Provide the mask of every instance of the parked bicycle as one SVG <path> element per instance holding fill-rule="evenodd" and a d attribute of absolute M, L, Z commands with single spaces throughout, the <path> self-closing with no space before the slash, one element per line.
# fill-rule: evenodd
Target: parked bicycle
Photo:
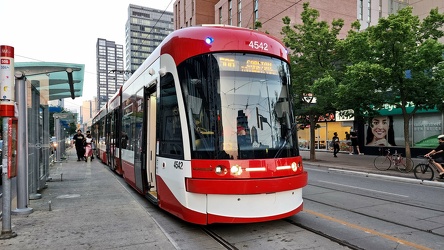
<path fill-rule="evenodd" d="M 414 175 L 416 179 L 427 180 L 433 180 L 435 171 L 437 172 L 439 177 L 439 171 L 434 163 L 435 163 L 434 159 L 432 157 L 428 156 L 422 156 L 426 161 L 415 166 L 414 170 L 413 168 Z"/>
<path fill-rule="evenodd" d="M 414 163 L 412 159 L 408 158 L 404 158 L 400 153 L 398 154 L 396 149 L 394 154 L 391 154 L 390 148 L 386 150 L 387 154 L 386 155 L 382 155 L 378 156 L 374 159 L 374 164 L 375 168 L 379 170 L 384 171 L 388 170 L 393 165 L 401 172 L 406 173 L 410 172 L 413 168 L 414 167 Z"/>

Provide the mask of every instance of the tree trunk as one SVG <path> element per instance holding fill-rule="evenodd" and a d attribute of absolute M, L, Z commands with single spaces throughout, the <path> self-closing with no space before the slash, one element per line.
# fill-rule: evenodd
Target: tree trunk
<path fill-rule="evenodd" d="M 315 161 L 316 159 L 315 153 L 316 137 L 315 138 L 316 121 L 315 116 L 311 115 L 310 118 L 310 159 L 311 161 Z"/>
<path fill-rule="evenodd" d="M 409 131 L 409 125 L 410 115 L 407 114 L 403 112 L 403 122 L 404 138 L 405 150 L 406 158 L 411 158 L 410 138 Z M 411 169 L 415 166 L 406 166 L 409 171 Z M 407 163 L 410 163 L 410 161 L 407 161 Z"/>

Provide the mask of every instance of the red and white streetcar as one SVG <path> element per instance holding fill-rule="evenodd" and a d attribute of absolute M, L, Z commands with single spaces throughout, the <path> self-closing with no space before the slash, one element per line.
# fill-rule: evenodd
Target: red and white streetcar
<path fill-rule="evenodd" d="M 188 222 L 199 224 L 226 223 L 247 223 L 273 220 L 288 217 L 301 211 L 303 206 L 302 189 L 307 183 L 307 177 L 298 148 L 294 117 L 290 97 L 290 76 L 289 61 L 286 49 L 279 41 L 263 33 L 243 28 L 212 25 L 186 28 L 174 31 L 159 45 L 108 104 L 104 116 L 99 113 L 94 120 L 93 126 L 98 136 L 104 137 L 104 148 L 107 152 L 99 155 L 105 163 L 122 175 L 126 182 L 161 208 Z"/>

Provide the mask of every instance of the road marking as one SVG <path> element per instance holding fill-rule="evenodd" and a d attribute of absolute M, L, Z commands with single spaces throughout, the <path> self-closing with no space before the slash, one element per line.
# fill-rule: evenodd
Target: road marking
<path fill-rule="evenodd" d="M 326 170 L 317 168 L 312 168 L 304 166 L 304 170 L 305 169 L 312 171 L 322 172 L 326 172 Z"/>
<path fill-rule="evenodd" d="M 407 198 L 409 197 L 409 196 L 397 194 L 386 192 L 370 189 L 362 188 L 355 186 L 346 185 L 332 182 L 324 181 L 318 181 L 320 182 L 335 185 L 340 186 L 347 187 L 355 189 L 359 189 L 361 190 L 374 192 L 379 193 L 391 195 L 396 196 Z"/>
<path fill-rule="evenodd" d="M 324 219 L 341 224 L 349 227 L 355 229 L 374 235 L 378 236 L 391 241 L 418 249 L 423 250 L 430 250 L 432 249 L 409 241 L 403 240 L 400 239 L 386 234 L 380 233 L 372 229 L 367 228 L 341 220 L 332 217 L 310 210 L 304 209 L 303 212 L 306 212 L 312 215 L 317 216 Z"/>

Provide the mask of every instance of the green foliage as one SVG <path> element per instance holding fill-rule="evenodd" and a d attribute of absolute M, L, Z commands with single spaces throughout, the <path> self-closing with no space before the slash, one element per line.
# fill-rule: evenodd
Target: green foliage
<path fill-rule="evenodd" d="M 353 109 L 356 116 L 371 116 L 386 103 L 402 110 L 404 121 L 404 131 L 406 151 L 409 156 L 409 132 L 408 121 L 417 110 L 422 109 L 443 108 L 444 84 L 444 45 L 437 40 L 444 35 L 443 29 L 444 19 L 444 14 L 439 14 L 437 9 L 431 10 L 429 15 L 421 21 L 417 16 L 412 16 L 412 7 L 407 7 L 394 14 L 390 15 L 386 18 L 381 18 L 376 26 L 372 26 L 363 31 L 350 30 L 346 39 L 340 42 L 338 47 L 344 52 L 347 65 L 344 76 L 339 86 L 336 95 L 339 101 L 334 104 L 339 109 Z M 406 108 L 414 106 L 413 112 L 408 113 Z M 353 28 L 358 29 L 359 25 L 354 24 Z"/>
<path fill-rule="evenodd" d="M 303 23 L 290 26 L 291 20 L 288 16 L 283 18 L 284 27 L 282 28 L 283 40 L 284 44 L 291 49 L 292 73 L 292 89 L 298 101 L 294 102 L 299 114 L 309 114 L 313 116 L 325 114 L 327 112 L 335 110 L 332 103 L 333 94 L 336 88 L 336 83 L 340 76 L 338 69 L 339 56 L 336 49 L 336 45 L 339 41 L 337 37 L 343 25 L 343 20 L 334 20 L 330 26 L 324 21 L 318 21 L 319 13 L 317 10 L 309 8 L 309 3 L 303 3 L 304 10 L 301 15 Z M 307 105 L 301 101 L 302 97 L 309 95 L 316 96 L 316 105 L 309 105 L 309 107 L 302 107 Z M 324 86 L 328 86 L 327 90 Z"/>
<path fill-rule="evenodd" d="M 430 109 L 442 105 L 442 99 L 444 92 L 444 80 L 441 65 L 443 61 L 444 46 L 436 40 L 444 35 L 443 31 L 438 29 L 444 24 L 444 15 L 438 13 L 437 9 L 432 10 L 429 16 L 422 21 L 416 16 L 412 16 L 412 7 L 407 7 L 385 18 L 380 19 L 378 25 L 369 27 L 367 30 L 359 32 L 354 30 L 350 31 L 347 39 L 341 42 L 340 46 L 347 55 L 347 61 L 348 65 L 337 95 L 342 102 L 337 103 L 337 107 L 343 109 L 352 108 L 359 114 L 370 114 L 383 104 L 389 104 L 403 109 L 408 106 L 415 106 L 414 112 L 419 109 Z M 362 103 L 355 103 L 358 99 Z"/>
<path fill-rule="evenodd" d="M 341 51 L 337 47 L 339 43 L 338 35 L 344 24 L 344 21 L 340 19 L 332 21 L 331 25 L 324 21 L 318 21 L 319 15 L 318 11 L 309 7 L 309 2 L 303 4 L 303 11 L 301 14 L 302 24 L 296 24 L 292 26 L 290 17 L 285 17 L 282 19 L 284 24 L 282 31 L 284 44 L 292 50 L 290 54 L 292 82 L 291 86 L 294 97 L 295 112 L 298 117 L 309 117 L 310 133 L 313 138 L 314 134 L 315 125 L 320 115 L 327 113 L 333 112 L 337 109 L 334 107 L 335 93 L 338 83 L 342 77 L 342 58 Z M 313 145 L 310 146 L 311 156 L 314 156 L 314 140 L 312 140 Z M 307 99 L 312 101 L 307 103 Z"/>
<path fill-rule="evenodd" d="M 258 29 L 262 28 L 262 23 L 260 21 L 256 20 L 254 24 L 254 29 Z"/>

